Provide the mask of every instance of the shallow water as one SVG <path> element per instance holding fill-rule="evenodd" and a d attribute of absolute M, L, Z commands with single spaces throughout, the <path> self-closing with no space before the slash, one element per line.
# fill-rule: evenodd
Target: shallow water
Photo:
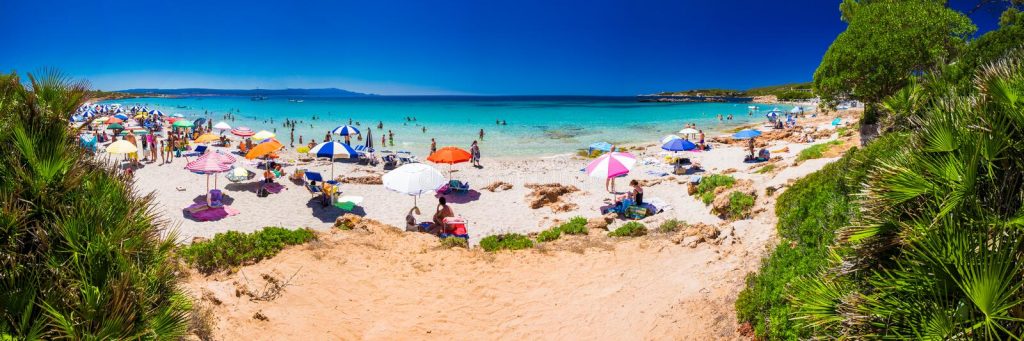
<path fill-rule="evenodd" d="M 712 136 L 737 125 L 762 120 L 763 114 L 750 114 L 747 103 L 642 103 L 631 97 L 398 97 L 302 98 L 303 102 L 292 101 L 282 96 L 254 102 L 246 97 L 218 97 L 144 98 L 110 101 L 128 106 L 138 104 L 161 110 L 166 114 L 182 114 L 191 119 L 206 117 L 216 122 L 224 120 L 224 114 L 230 112 L 236 117 L 234 121 L 226 120 L 232 127 L 247 126 L 255 131 L 266 130 L 278 133 L 278 139 L 287 144 L 291 142 L 288 129 L 283 126 L 284 119 L 298 120 L 293 143 L 307 142 L 311 137 L 321 141 L 328 130 L 352 120 L 364 134 L 372 130 L 375 148 L 381 149 L 381 130 L 377 128 L 378 122 L 383 122 L 385 134 L 389 129 L 395 133 L 394 147 L 388 145 L 386 149 L 409 150 L 422 155 L 429 149 L 430 139 L 436 138 L 438 147 L 452 145 L 467 148 L 473 140 L 478 140 L 481 128 L 486 134 L 481 146 L 483 156 L 537 156 L 571 153 L 594 142 L 605 141 L 615 144 L 658 141 L 664 135 L 675 133 L 687 123 L 695 123 Z M 758 105 L 762 112 L 775 108 L 788 111 L 792 106 Z M 734 114 L 734 120 L 717 121 L 717 114 Z M 497 125 L 495 120 L 504 120 L 508 125 Z M 405 117 L 414 117 L 416 121 L 407 121 Z"/>

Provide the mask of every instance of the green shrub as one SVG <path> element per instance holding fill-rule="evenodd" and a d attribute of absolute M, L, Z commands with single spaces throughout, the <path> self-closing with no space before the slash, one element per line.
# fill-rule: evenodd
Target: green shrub
<path fill-rule="evenodd" d="M 714 195 L 715 189 L 719 187 L 730 188 L 735 184 L 736 180 L 732 176 L 726 175 L 714 174 L 702 178 L 701 181 L 697 187 L 696 195 L 706 204 L 711 204 L 714 200 Z"/>
<path fill-rule="evenodd" d="M 755 202 L 755 198 L 748 194 L 736 191 L 730 194 L 729 198 L 728 219 L 743 219 L 750 215 L 750 210 L 753 206 Z"/>
<path fill-rule="evenodd" d="M 647 234 L 647 229 L 645 225 L 639 222 L 635 221 L 631 221 L 624 224 L 620 227 L 609 233 L 608 235 L 614 237 L 634 237 L 643 236 Z"/>
<path fill-rule="evenodd" d="M 668 233 L 677 231 L 682 228 L 686 226 L 685 222 L 675 219 L 669 219 L 661 224 L 658 229 L 661 233 Z"/>
<path fill-rule="evenodd" d="M 547 230 L 540 232 L 537 236 L 537 242 L 547 242 L 559 239 L 561 235 L 561 231 L 558 227 L 554 227 Z"/>
<path fill-rule="evenodd" d="M 189 300 L 178 284 L 176 263 L 173 259 L 176 235 L 169 231 L 168 220 L 158 216 L 150 196 L 140 195 L 120 172 L 78 147 L 78 129 L 68 127 L 68 119 L 87 99 L 85 85 L 71 81 L 56 71 L 44 69 L 25 82 L 16 74 L 0 74 L 0 145 L 5 146 L 0 156 L 0 320 L 0 340 L 135 340 L 139 339 L 172 340 L 183 337 L 188 327 Z"/>
<path fill-rule="evenodd" d="M 445 248 L 453 248 L 457 247 L 468 248 L 468 241 L 463 238 L 452 236 L 441 239 L 441 246 Z"/>
<path fill-rule="evenodd" d="M 180 253 L 187 263 L 195 267 L 201 272 L 210 273 L 251 262 L 255 262 L 275 255 L 282 250 L 285 246 L 301 244 L 314 239 L 315 235 L 311 230 L 305 229 L 291 230 L 279 227 L 265 227 L 264 229 L 250 234 L 231 231 L 216 234 L 213 239 L 196 243 L 182 248 Z"/>
<path fill-rule="evenodd" d="M 813 274 L 828 263 L 829 248 L 833 243 L 836 230 L 849 224 L 859 211 L 853 197 L 858 191 L 874 161 L 907 140 L 903 135 L 889 134 L 873 142 L 863 149 L 852 149 L 841 159 L 797 181 L 779 196 L 776 204 L 777 224 L 780 242 L 769 256 L 763 259 L 759 272 L 747 275 L 746 287 L 739 295 L 736 302 L 737 317 L 741 322 L 750 322 L 758 339 L 809 339 L 809 331 L 797 328 L 791 318 L 795 310 L 788 297 L 791 286 L 799 277 Z"/>
<path fill-rule="evenodd" d="M 775 168 L 775 164 L 768 164 L 758 169 L 755 173 L 762 174 L 768 173 L 774 170 Z"/>
<path fill-rule="evenodd" d="M 571 218 L 567 223 L 562 224 L 559 228 L 562 233 L 570 235 L 585 235 L 589 232 L 586 226 L 588 222 L 586 218 L 579 216 Z"/>
<path fill-rule="evenodd" d="M 509 234 L 491 235 L 480 240 L 480 245 L 485 251 L 492 252 L 502 250 L 516 250 L 529 248 L 533 248 L 533 242 L 527 236 L 516 233 L 507 233 Z"/>
<path fill-rule="evenodd" d="M 842 144 L 842 142 L 838 140 L 834 140 L 827 142 L 813 145 L 801 151 L 798 155 L 796 161 L 805 161 L 803 160 L 822 158 L 825 152 L 834 146 Z"/>

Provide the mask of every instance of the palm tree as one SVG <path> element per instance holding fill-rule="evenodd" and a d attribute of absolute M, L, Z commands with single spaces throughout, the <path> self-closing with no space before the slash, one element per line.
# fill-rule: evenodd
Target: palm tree
<path fill-rule="evenodd" d="M 38 78 L 30 74 L 27 86 L 14 74 L 0 76 L 0 153 L 0 267 L 0 338 L 47 339 L 60 338 L 83 339 L 162 339 L 178 337 L 185 332 L 188 301 L 176 285 L 176 272 L 171 257 L 175 245 L 173 233 L 161 238 L 166 223 L 152 212 L 150 196 L 138 197 L 125 177 L 85 154 L 76 144 L 77 130 L 69 128 L 68 117 L 83 103 L 88 84 L 72 81 L 56 71 L 44 70 Z"/>
<path fill-rule="evenodd" d="M 1024 115 L 1024 52 L 1019 51 L 981 70 L 974 78 L 972 93 L 964 95 L 948 84 L 925 84 L 926 88 L 947 90 L 929 92 L 920 111 L 921 120 L 908 145 L 879 162 L 867 181 L 861 200 L 863 220 L 840 233 L 841 244 L 835 250 L 840 260 L 819 275 L 799 281 L 792 298 L 799 310 L 794 318 L 805 325 L 833 337 L 941 339 L 1020 339 L 1024 329 L 1024 277 Z"/>

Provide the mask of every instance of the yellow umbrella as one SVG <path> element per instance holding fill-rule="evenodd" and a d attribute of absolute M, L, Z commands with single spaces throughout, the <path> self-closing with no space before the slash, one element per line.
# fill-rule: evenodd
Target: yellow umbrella
<path fill-rule="evenodd" d="M 262 157 L 281 149 L 283 146 L 279 141 L 272 139 L 270 141 L 264 142 L 257 145 L 252 148 L 245 156 L 246 158 L 251 160 Z"/>
<path fill-rule="evenodd" d="M 148 116 L 144 113 L 141 113 L 136 115 L 135 114 L 134 118 L 139 119 L 147 117 Z"/>
<path fill-rule="evenodd" d="M 125 140 L 118 140 L 107 147 L 106 151 L 111 154 L 127 154 L 137 152 L 137 148 L 135 144 L 132 143 Z"/>
<path fill-rule="evenodd" d="M 217 141 L 221 138 L 219 136 L 209 133 L 205 133 L 194 140 L 195 143 L 207 143 L 215 141 Z"/>
<path fill-rule="evenodd" d="M 265 130 L 261 130 L 252 137 L 252 139 L 257 140 L 263 140 L 273 138 L 277 135 L 273 133 Z"/>

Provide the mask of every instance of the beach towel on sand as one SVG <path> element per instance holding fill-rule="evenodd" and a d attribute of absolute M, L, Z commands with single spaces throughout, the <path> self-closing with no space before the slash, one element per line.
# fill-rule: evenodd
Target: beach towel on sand
<path fill-rule="evenodd" d="M 199 221 L 214 221 L 239 214 L 239 211 L 226 205 L 218 207 L 211 208 L 204 202 L 197 202 L 183 209 L 183 211 L 187 216 Z"/>

